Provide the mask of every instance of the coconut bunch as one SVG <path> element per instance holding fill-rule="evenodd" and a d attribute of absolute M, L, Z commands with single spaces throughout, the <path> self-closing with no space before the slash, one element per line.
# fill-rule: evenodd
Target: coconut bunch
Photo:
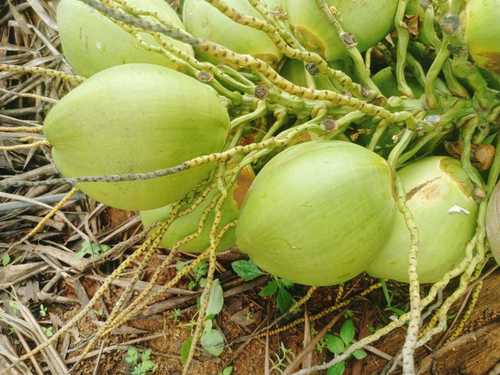
<path fill-rule="evenodd" d="M 439 1 L 398 0 L 185 0 L 177 11 L 161 0 L 61 0 L 58 7 L 58 21 L 64 56 L 83 81 L 49 111 L 43 128 L 55 163 L 65 180 L 101 203 L 121 209 L 139 211 L 145 226 L 151 230 L 147 242 L 128 259 L 147 262 L 157 245 L 171 250 L 165 261 L 158 266 L 158 275 L 168 266 L 177 251 L 200 253 L 190 268 L 208 257 L 210 266 L 187 368 L 199 337 L 215 269 L 216 252 L 236 247 L 266 272 L 307 286 L 339 285 L 366 271 L 370 276 L 410 283 L 411 310 L 387 331 L 410 321 L 404 366 L 410 369 L 421 313 L 455 276 L 461 278 L 460 286 L 439 309 L 418 345 L 422 345 L 445 325 L 447 309 L 481 273 L 491 249 L 498 255 L 499 218 L 498 191 L 494 193 L 500 165 L 496 151 L 500 118 L 500 0 Z M 125 309 L 119 303 L 89 346 L 139 311 L 156 297 L 147 290 Z M 420 300 L 419 283 L 434 283 L 428 296 Z M 165 288 L 172 287 L 183 276 L 181 272 Z M 110 278 L 116 278 L 127 267 L 125 263 Z"/>

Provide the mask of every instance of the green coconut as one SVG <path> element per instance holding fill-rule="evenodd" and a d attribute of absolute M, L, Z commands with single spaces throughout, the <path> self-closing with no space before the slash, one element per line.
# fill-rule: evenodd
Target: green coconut
<path fill-rule="evenodd" d="M 395 14 L 398 2 L 397 0 L 327 0 L 328 4 L 335 7 L 337 11 L 337 16 L 345 32 L 349 32 L 355 36 L 359 50 L 363 52 L 384 38 L 393 27 Z M 315 0 L 286 0 L 286 8 L 290 24 L 294 32 L 307 49 L 318 52 L 329 61 L 341 59 L 347 56 L 347 52 L 336 31 Z"/>
<path fill-rule="evenodd" d="M 283 55 L 280 52 L 268 36 L 263 32 L 250 27 L 239 24 L 235 22 L 204 0 L 185 0 L 183 8 L 183 18 L 184 24 L 188 32 L 195 36 L 212 41 L 224 46 L 233 51 L 242 54 L 248 54 L 261 59 L 273 65 L 277 64 Z M 225 0 L 226 4 L 235 9 L 241 14 L 253 16 L 257 18 L 263 18 L 246 0 Z M 199 56 L 204 59 L 209 59 L 207 55 L 199 52 Z"/>
<path fill-rule="evenodd" d="M 464 257 L 466 244 L 473 238 L 476 225 L 477 205 L 473 198 L 473 185 L 462 168 L 460 162 L 450 157 L 438 156 L 426 158 L 405 167 L 398 172 L 407 195 L 407 205 L 414 217 L 418 230 L 419 237 L 418 260 L 418 270 L 419 281 L 425 283 L 432 283 L 440 280 L 443 275 L 450 270 Z M 390 279 L 408 283 L 408 251 L 410 247 L 410 236 L 402 214 L 398 213 L 392 232 L 382 250 L 369 265 L 367 272 L 374 277 Z"/>
<path fill-rule="evenodd" d="M 245 199 L 236 231 L 237 244 L 241 251 L 247 254 L 259 267 L 272 274 L 302 284 L 320 286 L 342 283 L 363 272 L 384 244 L 391 231 L 396 209 L 393 193 L 392 170 L 384 159 L 363 147 L 348 142 L 336 141 L 312 141 L 290 147 L 273 158 L 258 174 Z"/>
<path fill-rule="evenodd" d="M 465 11 L 465 36 L 469 51 L 476 63 L 481 67 L 496 73 L 500 73 L 500 0 L 468 0 Z"/>
<path fill-rule="evenodd" d="M 148 50 L 141 46 L 137 39 L 105 16 L 89 6 L 78 0 L 61 0 L 57 8 L 57 21 L 64 54 L 77 74 L 88 76 L 112 66 L 129 63 L 146 63 L 162 65 L 172 67 L 170 60 L 160 53 Z M 156 12 L 158 17 L 165 23 L 184 30 L 183 24 L 176 13 L 165 0 L 126 0 L 126 3 L 142 11 Z M 186 53 L 193 55 L 192 48 L 188 45 L 164 36 L 164 39 Z M 158 46 L 151 36 L 145 33 L 141 33 L 141 37 L 149 44 Z"/>
<path fill-rule="evenodd" d="M 199 223 L 204 211 L 218 195 L 217 189 L 211 191 L 205 200 L 192 212 L 175 220 L 162 239 L 161 246 L 168 249 L 172 248 L 176 242 L 197 231 Z M 221 209 L 222 217 L 220 225 L 222 227 L 238 218 L 241 205 L 245 195 L 250 185 L 254 178 L 254 174 L 251 168 L 247 167 L 241 171 L 239 176 L 235 185 L 231 190 Z M 200 235 L 180 248 L 182 251 L 198 253 L 207 249 L 210 244 L 210 240 L 209 236 L 215 216 L 213 209 L 206 219 L 205 224 Z M 146 226 L 166 219 L 172 210 L 172 205 L 148 211 L 139 212 L 145 227 Z M 234 227 L 226 232 L 222 238 L 217 251 L 223 251 L 235 246 L 236 240 Z"/>
<path fill-rule="evenodd" d="M 500 183 L 498 183 L 491 197 L 490 201 L 488 205 L 487 214 L 486 225 L 487 235 L 491 250 L 498 264 L 500 265 Z"/>
<path fill-rule="evenodd" d="M 288 60 L 283 66 L 280 72 L 282 76 L 291 82 L 297 85 L 304 87 L 312 87 L 319 90 L 335 90 L 335 87 L 328 77 L 323 75 L 319 75 L 313 76 L 308 73 L 305 67 L 303 62 L 296 60 Z"/>
<path fill-rule="evenodd" d="M 198 156 L 220 151 L 224 145 L 229 126 L 229 118 L 226 110 L 213 89 L 192 78 L 170 69 L 158 65 L 144 64 L 127 64 L 108 69 L 94 75 L 72 91 L 54 106 L 46 117 L 44 131 L 52 147 L 52 156 L 59 171 L 66 177 L 93 175 L 109 175 L 148 172 L 173 166 Z M 161 207 L 178 200 L 208 176 L 214 166 L 205 164 L 174 175 L 142 181 L 111 183 L 82 183 L 77 187 L 93 198 L 110 206 L 130 210 L 145 210 Z"/>

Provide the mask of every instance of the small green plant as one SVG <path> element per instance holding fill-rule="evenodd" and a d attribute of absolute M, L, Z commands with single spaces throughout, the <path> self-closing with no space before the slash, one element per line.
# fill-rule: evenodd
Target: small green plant
<path fill-rule="evenodd" d="M 53 327 L 49 326 L 51 327 L 41 327 L 41 328 L 43 332 L 46 337 L 50 337 L 54 335 Z"/>
<path fill-rule="evenodd" d="M 287 280 L 275 277 L 273 277 L 264 287 L 259 293 L 259 296 L 266 297 L 276 296 L 277 307 L 282 314 L 287 312 L 292 307 L 295 302 L 294 298 L 288 290 L 294 286 L 294 284 Z M 240 260 L 238 261 L 232 262 L 232 268 L 235 273 L 245 281 L 250 281 L 265 274 L 257 265 L 250 260 Z"/>
<path fill-rule="evenodd" d="M 146 375 L 154 370 L 156 366 L 154 362 L 151 359 L 151 350 L 149 349 L 141 352 L 136 348 L 132 346 L 128 347 L 127 355 L 125 361 L 129 366 L 131 375 Z"/>
<path fill-rule="evenodd" d="M 231 265 L 234 272 L 245 281 L 250 281 L 265 274 L 255 263 L 250 260 L 239 260 L 237 261 L 233 261 Z"/>
<path fill-rule="evenodd" d="M 395 305 L 393 304 L 394 298 L 394 294 L 392 290 L 388 288 L 387 284 L 386 284 L 385 280 L 381 280 L 383 294 L 387 307 L 383 310 L 391 312 L 394 315 L 399 318 L 401 315 L 405 314 L 408 310 L 408 306 L 403 306 Z"/>
<path fill-rule="evenodd" d="M 9 254 L 4 254 L 1 259 L 2 260 L 2 264 L 5 268 L 9 263 L 10 265 L 11 259 L 11 258 Z"/>
<path fill-rule="evenodd" d="M 180 357 L 181 361 L 183 364 L 186 363 L 189 352 L 191 347 L 192 342 L 192 338 L 191 336 L 182 342 L 180 349 Z"/>
<path fill-rule="evenodd" d="M 225 341 L 224 335 L 220 329 L 216 327 L 216 318 L 222 309 L 224 302 L 223 290 L 218 279 L 215 279 L 212 284 L 210 291 L 208 305 L 205 314 L 205 320 L 203 324 L 203 331 L 200 342 L 201 346 L 205 351 L 213 356 L 217 357 L 221 355 L 224 349 Z M 190 337 L 181 344 L 180 354 L 181 360 L 185 364 L 191 345 L 192 337 Z M 200 284 L 204 285 L 204 280 L 200 280 Z"/>
<path fill-rule="evenodd" d="M 19 305 L 17 301 L 9 301 L 9 307 L 10 311 L 16 314 L 18 313 L 20 309 Z"/>
<path fill-rule="evenodd" d="M 46 317 L 48 313 L 48 310 L 46 306 L 42 304 L 41 304 L 39 308 L 40 313 L 40 317 Z"/>
<path fill-rule="evenodd" d="M 179 322 L 182 315 L 182 311 L 178 308 L 177 308 L 173 310 L 170 315 L 173 321 L 174 320 L 175 322 Z"/>
<path fill-rule="evenodd" d="M 335 355 L 339 355 L 343 353 L 349 345 L 351 345 L 356 335 L 356 331 L 352 317 L 351 319 L 352 314 L 347 314 L 348 319 L 344 321 L 338 334 L 326 334 L 325 336 L 317 346 L 317 349 L 321 351 L 326 348 L 329 352 Z M 346 361 L 342 361 L 330 367 L 327 372 L 327 375 L 340 375 L 344 374 L 346 367 Z M 360 349 L 353 352 L 352 357 L 358 360 L 365 358 L 367 354 L 364 350 Z"/>
<path fill-rule="evenodd" d="M 233 373 L 234 368 L 231 366 L 227 366 L 229 367 L 224 368 L 220 374 L 218 375 L 232 375 Z"/>
<path fill-rule="evenodd" d="M 81 258 L 86 258 L 86 257 L 90 258 L 101 255 L 110 249 L 110 246 L 96 243 L 86 240 L 82 243 L 81 249 L 77 252 L 77 256 Z"/>
<path fill-rule="evenodd" d="M 188 289 L 192 290 L 202 285 L 202 282 L 207 274 L 208 270 L 208 262 L 204 261 L 195 267 L 194 268 L 191 274 L 192 278 L 188 284 Z M 178 261 L 176 264 L 176 269 L 179 273 L 183 268 L 189 264 L 189 262 Z"/>
<path fill-rule="evenodd" d="M 292 295 L 288 289 L 292 288 L 294 284 L 284 279 L 273 277 L 259 293 L 259 296 L 264 297 L 276 296 L 276 301 L 278 309 L 282 315 L 285 313 L 294 305 L 295 301 Z"/>

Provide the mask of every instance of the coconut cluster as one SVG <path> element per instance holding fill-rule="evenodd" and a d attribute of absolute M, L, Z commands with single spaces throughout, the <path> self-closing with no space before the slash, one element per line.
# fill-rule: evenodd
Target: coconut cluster
<path fill-rule="evenodd" d="M 473 183 L 459 161 L 449 156 L 427 156 L 425 150 L 398 169 L 387 161 L 387 151 L 369 146 L 362 136 L 376 127 L 374 119 L 362 115 L 356 124 L 360 130 L 356 137 L 304 139 L 266 159 L 264 165 L 247 165 L 239 171 L 221 207 L 221 226 L 238 220 L 237 226 L 226 233 L 218 247 L 219 252 L 236 246 L 265 271 L 297 283 L 319 286 L 342 283 L 364 272 L 376 277 L 407 282 L 410 236 L 405 218 L 398 205 L 395 181 L 400 181 L 404 189 L 406 204 L 418 228 L 418 275 L 421 282 L 430 283 L 438 280 L 464 257 L 465 247 L 474 235 L 478 213 Z M 165 170 L 201 156 L 228 150 L 234 130 L 231 123 L 237 112 L 209 83 L 211 77 L 197 80 L 182 63 L 196 61 L 196 67 L 225 65 L 224 55 L 214 56 L 204 50 L 160 34 L 153 34 L 115 21 L 79 0 L 60 0 L 57 14 L 64 55 L 76 73 L 89 78 L 55 105 L 46 118 L 44 128 L 56 166 L 66 177 L 138 174 Z M 268 0 L 256 2 L 267 8 L 265 13 L 247 0 L 224 0 L 225 8 L 256 22 L 269 22 L 282 27 L 284 37 L 292 44 L 321 56 L 330 68 L 352 78 L 351 87 L 367 82 L 362 69 L 354 64 L 353 49 L 362 54 L 391 35 L 398 10 L 398 0 L 356 1 L 326 0 L 327 14 L 315 0 Z M 317 72 L 318 67 L 297 59 L 284 57 L 284 50 L 269 33 L 230 18 L 219 9 L 216 1 L 184 0 L 180 17 L 164 0 L 126 0 L 127 4 L 145 20 L 171 26 L 202 40 L 209 40 L 239 54 L 252 56 L 266 63 L 293 85 L 345 95 L 338 82 Z M 213 178 L 218 165 L 214 162 L 193 166 L 175 174 L 122 182 L 84 182 L 77 187 L 96 200 L 113 207 L 138 211 L 146 227 L 166 219 L 179 201 Z M 474 61 L 488 72 L 489 81 L 498 81 L 500 3 L 494 0 L 482 1 L 470 0 L 457 22 Z M 182 239 L 200 229 L 199 234 L 183 244 L 181 250 L 200 253 L 210 245 L 210 229 L 217 218 L 212 205 L 220 192 L 216 189 L 208 193 L 203 202 L 190 212 L 177 219 L 163 237 L 162 246 L 171 249 Z M 401 96 L 400 67 L 393 64 L 379 68 L 368 80 L 383 100 L 392 97 L 388 107 L 393 112 L 433 106 L 424 97 L 429 89 L 418 74 L 411 75 L 406 82 L 412 97 Z M 498 254 L 498 203 L 491 200 L 489 235 L 493 250 Z M 436 78 L 431 89 L 446 98 L 455 95 L 446 76 Z M 391 150 L 399 135 L 387 131 L 379 142 Z M 411 0 L 407 14 L 429 12 Z M 265 81 L 259 81 L 260 99 L 270 95 Z M 421 32 L 420 41 L 433 45 L 433 33 Z M 252 78 L 250 70 L 236 78 L 240 86 Z M 163 47 L 184 58 L 179 60 L 159 52 Z M 302 99 L 286 94 L 283 100 L 298 101 Z M 227 69 L 235 77 L 240 73 Z"/>

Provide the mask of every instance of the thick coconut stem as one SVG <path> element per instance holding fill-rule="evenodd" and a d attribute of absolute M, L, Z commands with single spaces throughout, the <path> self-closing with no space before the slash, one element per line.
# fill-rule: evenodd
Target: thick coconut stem
<path fill-rule="evenodd" d="M 433 125 L 433 129 L 416 141 L 415 145 L 407 151 L 399 158 L 399 162 L 402 164 L 414 157 L 423 147 L 431 142 L 434 142 L 448 132 L 452 127 L 455 121 L 462 118 L 471 112 L 470 104 L 466 101 L 460 100 L 455 102 L 447 112 L 437 118 L 437 120 Z"/>
<path fill-rule="evenodd" d="M 407 61 L 408 65 L 412 71 L 419 84 L 423 87 L 425 86 L 425 72 L 420 62 L 410 53 L 408 53 L 407 56 Z"/>
<path fill-rule="evenodd" d="M 377 125 L 374 133 L 370 141 L 370 144 L 368 145 L 368 149 L 372 151 L 375 151 L 378 143 L 385 132 L 390 123 L 388 120 L 382 120 Z"/>
<path fill-rule="evenodd" d="M 406 339 L 402 350 L 403 362 L 403 374 L 407 375 L 411 375 L 415 374 L 414 353 L 417 343 L 419 328 L 420 328 L 421 314 L 420 288 L 418 279 L 417 266 L 417 259 L 419 242 L 418 231 L 413 215 L 406 204 L 406 193 L 399 177 L 395 173 L 395 180 L 397 196 L 397 205 L 404 218 L 406 224 L 410 235 L 410 248 L 408 252 L 408 271 L 409 285 L 410 305 L 409 322 Z M 406 129 L 401 139 L 391 153 L 389 157 L 389 164 L 396 168 L 400 156 L 411 140 L 413 136 L 413 131 Z"/>
<path fill-rule="evenodd" d="M 421 309 L 420 292 L 417 269 L 418 241 L 418 229 L 415 223 L 413 215 L 406 205 L 406 201 L 404 189 L 399 178 L 397 178 L 398 204 L 399 208 L 403 215 L 410 234 L 410 248 L 408 254 L 408 265 L 410 304 L 410 318 L 405 341 L 402 352 L 403 358 L 403 375 L 415 375 L 414 353 L 417 343 L 418 334 L 420 326 Z"/>
<path fill-rule="evenodd" d="M 436 108 L 438 104 L 435 94 L 434 89 L 434 84 L 446 61 L 450 55 L 449 48 L 449 38 L 445 37 L 441 43 L 440 47 L 438 51 L 437 55 L 427 73 L 425 84 L 425 88 L 426 102 L 429 108 Z"/>
<path fill-rule="evenodd" d="M 406 82 L 405 73 L 407 55 L 407 51 L 409 40 L 409 35 L 408 28 L 404 20 L 406 9 L 408 4 L 408 0 L 399 0 L 399 2 L 395 18 L 395 27 L 398 36 L 397 47 L 397 52 L 396 73 L 399 92 L 408 97 L 413 97 L 413 92 Z"/>
<path fill-rule="evenodd" d="M 426 5 L 421 29 L 420 33 L 422 38 L 426 44 L 429 44 L 435 48 L 439 48 L 441 42 L 436 32 L 435 25 L 435 15 L 434 8 L 432 4 L 428 4 Z"/>
<path fill-rule="evenodd" d="M 334 126 L 328 138 L 333 139 L 343 134 L 349 127 L 353 123 L 362 120 L 366 115 L 361 112 L 357 111 L 353 111 L 334 121 Z"/>
<path fill-rule="evenodd" d="M 246 124 L 259 118 L 263 116 L 267 113 L 267 107 L 265 102 L 261 100 L 259 100 L 257 105 L 254 111 L 236 118 L 235 119 L 231 121 L 231 124 L 230 129 L 233 130 L 241 127 Z"/>
<path fill-rule="evenodd" d="M 465 171 L 474 184 L 476 185 L 477 189 L 484 190 L 484 184 L 481 177 L 477 171 L 473 166 L 471 161 L 472 153 L 472 139 L 473 135 L 479 124 L 480 120 L 478 116 L 474 116 L 474 117 L 470 119 L 464 127 L 462 136 L 463 138 L 463 151 L 461 157 L 462 166 Z"/>

